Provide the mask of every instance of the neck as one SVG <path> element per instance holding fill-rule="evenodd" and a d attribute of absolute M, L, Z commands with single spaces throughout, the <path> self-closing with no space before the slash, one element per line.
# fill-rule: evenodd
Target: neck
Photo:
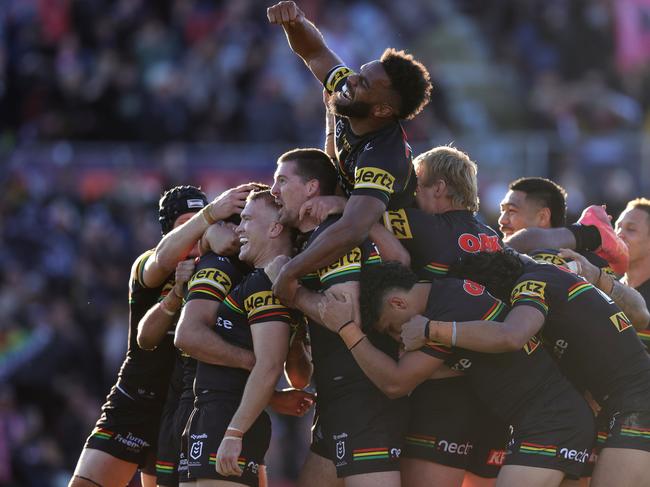
<path fill-rule="evenodd" d="M 422 314 L 426 311 L 428 300 L 429 295 L 431 288 L 431 283 L 416 283 L 409 293 L 413 296 L 417 314 Z"/>
<path fill-rule="evenodd" d="M 645 257 L 634 262 L 630 262 L 629 268 L 624 277 L 627 284 L 631 287 L 636 288 L 646 281 L 650 279 L 650 255 L 645 256 Z"/>
<path fill-rule="evenodd" d="M 440 200 L 437 206 L 437 208 L 440 210 L 436 212 L 439 213 L 443 213 L 451 211 L 466 210 L 466 208 L 460 207 L 453 204 L 451 199 L 445 197 Z"/>
<path fill-rule="evenodd" d="M 369 117 L 364 118 L 349 118 L 350 122 L 350 127 L 355 135 L 360 136 L 376 131 L 393 123 L 393 119 L 377 119 Z"/>
<path fill-rule="evenodd" d="M 282 255 L 292 257 L 291 246 L 290 244 L 288 245 L 270 245 L 263 251 L 253 260 L 252 264 L 254 268 L 263 268 L 267 265 L 271 263 L 275 258 Z"/>

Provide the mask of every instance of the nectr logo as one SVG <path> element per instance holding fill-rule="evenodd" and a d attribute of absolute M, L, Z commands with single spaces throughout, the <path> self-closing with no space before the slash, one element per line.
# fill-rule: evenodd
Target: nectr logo
<path fill-rule="evenodd" d="M 459 444 L 454 442 L 449 442 L 445 440 L 439 440 L 437 445 L 437 449 L 443 451 L 447 453 L 455 454 L 464 456 L 469 454 L 473 448 L 473 443 L 469 442 Z"/>
<path fill-rule="evenodd" d="M 355 169 L 355 184 L 354 189 L 377 189 L 392 194 L 394 191 L 394 177 L 389 173 L 383 169 L 372 167 L 364 167 Z"/>
<path fill-rule="evenodd" d="M 572 449 L 565 448 L 561 448 L 558 455 L 566 459 L 575 461 L 579 463 L 584 463 L 588 460 L 590 456 L 590 452 L 588 450 L 584 450 L 580 451 Z"/>

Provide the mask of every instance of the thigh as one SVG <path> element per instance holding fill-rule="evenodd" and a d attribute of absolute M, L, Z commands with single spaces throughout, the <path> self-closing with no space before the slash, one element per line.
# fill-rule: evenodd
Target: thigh
<path fill-rule="evenodd" d="M 402 485 L 410 487 L 428 487 L 432 486 L 449 487 L 461 487 L 466 470 L 447 466 L 425 460 L 410 458 L 402 458 L 400 462 Z"/>
<path fill-rule="evenodd" d="M 343 487 L 343 483 L 342 479 L 337 478 L 336 469 L 332 461 L 311 451 L 307 457 L 305 462 L 300 472 L 298 480 L 298 487 Z"/>
<path fill-rule="evenodd" d="M 501 468 L 496 481 L 496 487 L 556 487 L 560 485 L 564 477 L 563 471 L 544 468 L 516 465 L 506 465 Z"/>
<path fill-rule="evenodd" d="M 385 472 L 380 472 L 366 473 L 348 476 L 344 480 L 345 487 L 401 487 L 400 471 L 387 471 Z"/>
<path fill-rule="evenodd" d="M 115 457 L 104 451 L 84 448 L 78 461 L 73 477 L 77 477 L 89 480 L 103 487 L 123 487 L 129 483 L 137 468 L 137 464 L 124 461 Z"/>
<path fill-rule="evenodd" d="M 465 476 L 463 480 L 462 487 L 494 487 L 496 483 L 496 478 L 487 478 L 479 476 L 469 471 L 466 471 Z"/>
<path fill-rule="evenodd" d="M 590 487 L 605 487 L 615 485 L 618 487 L 650 487 L 650 452 L 625 448 L 611 448 L 605 447 L 600 453 L 592 477 Z"/>

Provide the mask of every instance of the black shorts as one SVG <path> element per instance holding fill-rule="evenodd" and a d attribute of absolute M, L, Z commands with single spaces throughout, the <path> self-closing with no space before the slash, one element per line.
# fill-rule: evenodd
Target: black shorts
<path fill-rule="evenodd" d="M 187 471 L 187 459 L 181 454 L 181 440 L 184 430 L 194 406 L 190 398 L 167 402 L 163 411 L 158 439 L 158 447 L 156 465 L 157 484 L 170 487 L 177 487 L 180 482 L 188 482 Z"/>
<path fill-rule="evenodd" d="M 505 458 L 506 447 L 511 436 L 511 427 L 484 406 L 481 406 L 477 417 L 474 442 L 474 447 L 471 454 L 467 470 L 478 476 L 485 478 L 496 478 L 503 463 Z"/>
<path fill-rule="evenodd" d="M 407 432 L 404 439 L 403 457 L 427 460 L 443 465 L 457 468 L 466 469 L 473 450 L 475 425 L 474 419 L 480 410 L 476 407 L 478 400 L 471 389 L 467 377 L 453 377 L 441 379 L 428 380 L 417 387 L 408 398 L 410 411 Z"/>
<path fill-rule="evenodd" d="M 93 430 L 85 443 L 84 448 L 103 451 L 121 460 L 138 465 L 143 472 L 154 475 L 155 469 L 156 447 L 162 407 L 161 403 L 130 398 L 116 386 L 113 386 L 102 409 L 102 413 Z"/>
<path fill-rule="evenodd" d="M 195 401 L 195 405 L 183 434 L 183 442 L 187 444 L 187 450 L 188 474 L 190 479 L 208 479 L 225 480 L 253 487 L 258 487 L 259 482 L 258 475 L 259 465 L 264 465 L 264 456 L 269 446 L 271 435 L 271 423 L 268 414 L 263 411 L 243 437 L 242 450 L 238 462 L 243 471 L 241 477 L 231 476 L 222 476 L 216 472 L 216 454 L 228 426 L 239 405 L 241 397 L 237 396 L 225 396 L 218 393 L 208 392 L 199 395 Z"/>
<path fill-rule="evenodd" d="M 579 479 L 591 453 L 595 431 L 594 419 L 590 408 L 584 399 L 567 383 L 553 383 L 543 387 L 534 398 L 522 407 L 522 413 L 513 418 L 513 433 L 506 451 L 504 465 L 522 465 L 563 471 L 569 479 Z"/>
<path fill-rule="evenodd" d="M 337 398 L 317 401 L 316 413 L 313 421 L 311 451 L 332 461 L 336 467 L 337 477 L 342 478 L 358 474 L 393 471 L 399 471 L 399 458 L 407 422 L 407 403 L 406 398 L 391 400 L 373 386 L 365 384 L 351 390 Z"/>

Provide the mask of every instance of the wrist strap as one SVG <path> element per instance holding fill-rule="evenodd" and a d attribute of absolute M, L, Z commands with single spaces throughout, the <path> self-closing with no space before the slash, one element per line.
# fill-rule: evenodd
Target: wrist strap
<path fill-rule="evenodd" d="M 452 324 L 451 347 L 456 346 L 457 334 L 457 325 L 456 321 L 453 321 Z"/>
<path fill-rule="evenodd" d="M 202 213 L 203 218 L 208 225 L 212 225 L 217 222 L 216 221 L 212 216 L 210 213 L 210 206 L 209 204 L 201 210 L 201 215 Z"/>
<path fill-rule="evenodd" d="M 430 330 L 430 326 L 431 320 L 428 320 L 424 328 L 424 337 L 426 341 L 428 341 L 430 340 L 429 336 Z"/>
<path fill-rule="evenodd" d="M 233 436 L 228 435 L 223 437 L 223 440 L 235 440 L 242 441 L 243 439 L 242 437 L 234 436 Z"/>
<path fill-rule="evenodd" d="M 159 309 L 165 314 L 169 316 L 174 316 L 176 315 L 176 311 L 174 311 L 168 308 L 164 300 L 159 303 Z"/>
<path fill-rule="evenodd" d="M 350 351 L 355 348 L 358 344 L 366 338 L 368 337 L 365 335 L 364 335 L 356 341 L 350 348 L 349 346 L 349 351 Z"/>
<path fill-rule="evenodd" d="M 337 333 L 341 333 L 342 330 L 347 326 L 353 323 L 354 323 L 354 319 L 352 319 L 346 322 L 338 328 Z"/>

